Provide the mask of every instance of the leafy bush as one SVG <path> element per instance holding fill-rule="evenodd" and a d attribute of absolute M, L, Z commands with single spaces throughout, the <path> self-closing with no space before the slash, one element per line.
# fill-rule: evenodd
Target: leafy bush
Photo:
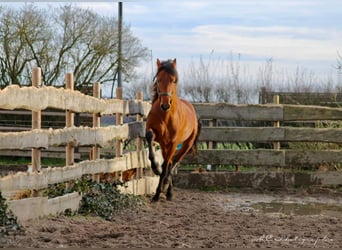
<path fill-rule="evenodd" d="M 11 233 L 20 233 L 24 231 L 23 227 L 19 224 L 16 217 L 12 212 L 12 211 L 8 209 L 8 205 L 5 202 L 6 198 L 2 197 L 1 191 L 0 194 L 0 244 L 4 242 L 1 242 L 5 235 L 9 235 Z"/>
<path fill-rule="evenodd" d="M 112 220 L 117 212 L 126 209 L 133 209 L 139 207 L 143 202 L 142 198 L 140 197 L 128 194 L 124 194 L 120 192 L 117 186 L 117 183 L 90 183 L 88 192 L 83 195 L 78 213 L 85 215 L 96 215 L 107 220 Z"/>
<path fill-rule="evenodd" d="M 78 180 L 77 180 L 66 188 L 65 183 L 62 183 L 51 185 L 47 189 L 42 192 L 50 198 L 51 198 L 63 195 L 72 192 L 82 192 L 83 195 L 78 213 L 84 215 L 94 215 L 99 216 L 107 220 L 112 220 L 117 212 L 126 209 L 134 209 L 138 207 L 143 203 L 143 199 L 141 197 L 128 194 L 124 194 L 119 191 L 118 187 L 124 185 L 122 182 L 106 183 L 101 182 L 99 183 L 92 181 L 90 177 L 85 176 Z M 69 211 L 65 211 L 65 215 L 72 215 L 73 213 Z"/>

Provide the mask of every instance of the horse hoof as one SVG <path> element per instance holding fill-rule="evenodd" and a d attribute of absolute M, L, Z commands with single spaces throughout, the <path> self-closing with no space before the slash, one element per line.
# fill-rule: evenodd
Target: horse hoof
<path fill-rule="evenodd" d="M 167 197 L 166 197 L 168 201 L 172 201 L 173 197 L 173 195 L 171 194 L 167 194 Z"/>
<path fill-rule="evenodd" d="M 159 196 L 156 195 L 152 198 L 151 202 L 154 203 L 159 201 Z"/>

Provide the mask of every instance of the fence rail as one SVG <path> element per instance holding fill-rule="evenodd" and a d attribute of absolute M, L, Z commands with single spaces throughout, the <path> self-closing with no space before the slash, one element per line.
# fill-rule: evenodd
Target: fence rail
<path fill-rule="evenodd" d="M 76 179 L 89 174 L 108 173 L 117 172 L 119 177 L 120 172 L 132 169 L 137 169 L 136 179 L 126 184 L 137 194 L 154 192 L 158 178 L 148 174 L 144 175 L 142 169 L 150 166 L 146 151 L 142 145 L 142 138 L 145 132 L 145 126 L 142 118 L 148 114 L 151 103 L 142 101 L 141 95 L 137 100 L 121 100 L 121 94 L 117 93 L 118 98 L 109 100 L 88 96 L 71 89 L 59 89 L 51 87 L 26 87 L 10 86 L 0 91 L 0 110 L 30 110 L 34 116 L 32 123 L 36 124 L 30 131 L 10 132 L 0 132 L 0 150 L 23 150 L 32 149 L 32 157 L 38 157 L 32 163 L 33 172 L 22 172 L 0 178 L 0 192 L 10 192 L 25 189 L 39 190 L 51 184 L 65 182 Z M 208 148 L 200 150 L 196 156 L 188 155 L 181 164 L 221 165 L 225 164 L 239 166 L 294 167 L 305 164 L 331 164 L 342 163 L 342 156 L 341 147 L 342 139 L 340 127 L 334 128 L 292 127 L 282 125 L 289 121 L 331 121 L 338 122 L 342 120 L 342 108 L 334 108 L 315 106 L 276 104 L 250 105 L 234 105 L 223 103 L 194 104 L 200 120 L 210 120 L 210 126 L 204 126 L 199 138 L 200 142 L 207 142 Z M 79 202 L 80 197 L 76 195 L 69 195 L 53 201 L 48 200 L 44 197 L 38 197 L 17 201 L 9 201 L 10 207 L 19 213 L 25 202 L 33 207 L 43 203 L 44 210 L 37 210 L 37 216 L 42 215 L 49 210 L 48 206 L 53 206 L 52 211 L 75 207 L 75 202 Z M 50 149 L 61 146 L 65 147 L 66 163 L 64 167 L 48 168 L 39 168 L 42 149 Z M 43 111 L 50 108 L 66 111 L 66 127 L 59 129 L 41 129 L 39 117 Z M 316 149 L 294 149 L 282 146 L 281 143 L 334 143 L 338 145 L 335 149 L 329 148 L 324 150 Z M 261 148 L 255 147 L 245 150 L 217 149 L 218 143 L 266 143 L 273 146 L 269 148 Z M 84 113 L 91 113 L 93 117 L 93 127 L 72 127 L 73 112 Z M 74 149 L 78 146 L 92 147 L 91 159 L 76 163 L 74 161 L 75 154 Z M 104 127 L 99 126 L 99 115 L 116 115 L 116 124 Z M 135 150 L 124 154 L 122 147 L 124 139 L 137 139 Z M 100 159 L 101 146 L 115 148 L 114 159 Z M 137 115 L 136 123 L 123 124 L 123 117 L 127 115 Z M 243 127 L 227 125 L 229 121 L 242 122 L 246 122 Z M 33 210 L 29 215 L 23 214 L 21 218 L 26 219 L 35 217 Z M 161 163 L 162 157 L 158 150 L 156 159 Z M 62 202 L 67 205 L 56 206 L 56 202 Z M 67 202 L 69 196 L 71 204 Z M 342 184 L 341 178 L 337 181 Z M 217 124 L 227 124 L 221 126 Z"/>
<path fill-rule="evenodd" d="M 122 100 L 121 89 L 117 89 L 117 99 L 100 99 L 98 91 L 92 91 L 98 97 L 88 96 L 73 90 L 73 74 L 66 74 L 66 80 L 68 89 L 40 86 L 40 69 L 36 67 L 33 71 L 32 82 L 37 86 L 25 87 L 20 87 L 16 85 L 11 85 L 0 91 L 0 110 L 27 110 L 32 111 L 32 127 L 31 131 L 7 132 L 0 132 L 0 151 L 32 149 L 32 172 L 20 172 L 0 178 L 0 192 L 10 194 L 19 190 L 33 190 L 33 197 L 28 199 L 7 201 L 10 207 L 17 215 L 19 219 L 33 218 L 44 215 L 50 212 L 62 211 L 67 208 L 75 209 L 80 199 L 79 195 L 68 195 L 52 200 L 42 197 L 36 197 L 40 194 L 34 191 L 46 188 L 51 184 L 62 183 L 80 178 L 85 175 L 94 175 L 94 179 L 101 173 L 115 173 L 116 178 L 120 178 L 122 172 L 128 170 L 135 169 L 137 173 L 134 179 L 127 183 L 128 188 L 123 191 L 141 194 L 154 192 L 157 184 L 157 178 L 148 172 L 144 175 L 142 169 L 149 166 L 146 150 L 140 146 L 145 132 L 145 124 L 140 118 L 135 122 L 123 124 L 123 119 L 119 119 L 115 124 L 100 128 L 99 116 L 104 115 L 113 115 L 117 117 L 129 115 L 134 115 L 141 118 L 148 114 L 151 103 L 142 101 L 141 95 L 137 100 Z M 65 146 L 65 156 L 66 162 L 64 167 L 54 167 L 42 168 L 40 162 L 42 150 Z M 57 129 L 41 129 L 41 123 L 42 111 L 50 108 L 65 111 L 65 128 Z M 81 113 L 91 113 L 93 117 L 93 127 L 73 127 L 74 112 Z M 75 149 L 79 146 L 92 146 L 91 159 L 75 163 Z M 115 148 L 117 155 L 112 159 L 100 159 L 100 153 L 101 147 Z M 131 152 L 123 153 L 123 142 L 126 138 L 136 140 L 137 145 Z M 30 215 L 20 208 L 25 207 L 38 207 L 45 209 L 30 209 Z M 94 88 L 99 88 L 99 84 L 95 83 Z M 160 152 L 157 152 L 157 157 L 161 158 Z"/>
<path fill-rule="evenodd" d="M 237 105 L 224 103 L 198 103 L 194 104 L 197 113 L 200 119 L 214 119 L 229 120 L 252 121 L 306 121 L 329 120 L 342 120 L 342 108 L 335 108 L 320 106 L 299 105 L 281 104 L 241 104 Z"/>
<path fill-rule="evenodd" d="M 200 120 L 214 120 L 215 122 L 210 124 L 218 124 L 217 120 L 245 122 L 255 121 L 252 125 L 245 125 L 245 127 L 236 127 L 227 125 L 218 127 L 208 126 L 203 128 L 198 141 L 205 142 L 211 142 L 212 145 L 217 145 L 217 143 L 267 143 L 270 145 L 275 142 L 284 143 L 331 143 L 342 144 L 342 128 L 326 128 L 296 127 L 282 126 L 283 123 L 289 121 L 342 121 L 342 108 L 335 108 L 318 106 L 275 104 L 253 105 L 234 105 L 223 103 L 212 103 L 208 104 L 196 104 L 194 105 Z M 226 164 L 240 166 L 259 166 L 292 167 L 303 165 L 338 163 L 342 163 L 342 147 L 337 145 L 336 148 L 326 149 L 291 149 L 287 147 L 272 148 L 257 148 L 242 150 L 222 149 L 218 149 L 212 146 L 205 150 L 200 150 L 196 156 L 189 155 L 184 159 L 183 164 L 220 165 Z M 279 122 L 280 127 L 273 127 L 271 122 Z"/>
<path fill-rule="evenodd" d="M 85 95 L 78 91 L 48 86 L 36 87 L 20 87 L 17 85 L 11 85 L 0 91 L 0 105 L 1 109 L 6 109 L 10 110 L 17 109 L 25 109 L 33 111 L 39 111 L 51 108 L 80 113 L 97 113 L 101 115 L 119 113 L 124 115 L 133 114 L 141 114 L 146 115 L 150 108 L 150 103 L 136 100 L 105 99 L 101 99 Z"/>

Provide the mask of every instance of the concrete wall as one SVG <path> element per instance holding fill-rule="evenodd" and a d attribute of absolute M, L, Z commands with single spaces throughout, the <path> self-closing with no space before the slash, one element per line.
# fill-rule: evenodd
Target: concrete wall
<path fill-rule="evenodd" d="M 342 172 L 334 172 L 301 173 L 283 173 L 271 172 L 267 173 L 247 172 L 179 172 L 174 178 L 174 185 L 185 188 L 206 188 L 210 187 L 221 188 L 227 188 L 231 187 L 240 188 L 264 188 L 268 189 L 277 188 L 287 188 L 309 186 L 315 185 L 332 186 L 342 185 Z"/>

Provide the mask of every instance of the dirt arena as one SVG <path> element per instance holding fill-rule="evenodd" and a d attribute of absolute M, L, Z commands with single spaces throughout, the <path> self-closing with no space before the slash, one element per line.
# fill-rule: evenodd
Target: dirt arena
<path fill-rule="evenodd" d="M 29 221 L 24 223 L 25 234 L 7 237 L 5 247 L 18 247 L 22 248 L 31 247 L 41 248 L 88 247 L 104 247 L 119 248 L 147 247 L 197 248 L 206 247 L 287 247 L 291 248 L 302 247 L 329 247 L 342 248 L 342 211 L 323 211 L 311 214 L 308 209 L 307 215 L 297 215 L 291 212 L 264 213 L 249 206 L 255 202 L 270 202 L 274 201 L 303 203 L 308 202 L 330 204 L 338 207 L 342 207 L 342 199 L 341 195 L 321 194 L 309 194 L 303 191 L 295 194 L 281 193 L 260 194 L 232 192 L 208 192 L 176 188 L 174 201 L 169 202 L 162 197 L 160 202 L 151 204 L 148 196 L 145 204 L 137 210 L 118 214 L 114 221 L 106 221 L 97 217 L 74 216 L 70 217 L 61 216 Z"/>

